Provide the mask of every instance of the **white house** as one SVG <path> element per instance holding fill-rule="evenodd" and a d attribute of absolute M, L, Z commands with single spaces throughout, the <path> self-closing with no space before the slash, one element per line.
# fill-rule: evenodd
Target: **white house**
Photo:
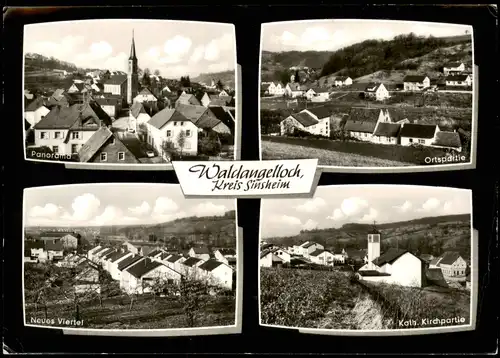
<path fill-rule="evenodd" d="M 129 267 L 133 265 L 138 262 L 144 258 L 143 256 L 132 253 L 129 253 L 129 254 L 116 261 L 116 267 L 114 266 L 115 262 L 112 262 L 110 266 L 110 270 L 109 272 L 113 279 L 118 280 L 116 281 L 121 281 L 122 273 Z"/>
<path fill-rule="evenodd" d="M 382 101 L 390 97 L 389 93 L 386 87 L 385 87 L 383 83 L 371 83 L 366 87 L 364 92 L 366 97 L 371 98 L 373 98 L 378 101 Z"/>
<path fill-rule="evenodd" d="M 306 91 L 304 95 L 305 95 L 306 99 L 315 102 L 325 102 L 329 100 L 330 98 L 330 90 L 326 88 L 321 88 L 317 87 L 315 88 L 311 88 Z"/>
<path fill-rule="evenodd" d="M 462 145 L 461 140 L 459 135 L 456 131 L 452 132 L 448 131 L 438 131 L 435 136 L 434 140 L 431 145 L 431 146 L 439 148 L 450 149 L 460 152 L 462 151 Z"/>
<path fill-rule="evenodd" d="M 318 249 L 309 254 L 309 259 L 314 263 L 326 266 L 334 266 L 335 259 L 333 254 L 330 252 L 326 250 L 320 249 Z"/>
<path fill-rule="evenodd" d="M 346 256 L 344 254 L 340 253 L 333 253 L 333 257 L 334 263 L 338 263 L 343 264 L 345 263 Z"/>
<path fill-rule="evenodd" d="M 445 278 L 463 278 L 465 281 L 467 265 L 466 261 L 462 258 L 458 252 L 452 251 L 446 251 L 441 255 L 433 259 L 429 264 L 429 268 L 440 268 Z"/>
<path fill-rule="evenodd" d="M 202 279 L 206 280 L 211 285 L 222 287 L 231 290 L 233 285 L 233 269 L 227 265 L 223 263 L 216 260 L 211 259 L 198 266 L 199 271 L 200 269 Z"/>
<path fill-rule="evenodd" d="M 465 67 L 464 63 L 458 62 L 452 62 L 445 64 L 443 67 L 443 72 L 446 76 L 450 74 L 451 73 L 460 73 L 464 71 L 465 71 Z"/>
<path fill-rule="evenodd" d="M 407 91 L 421 91 L 426 88 L 430 87 L 430 81 L 429 77 L 422 75 L 406 75 L 403 80 L 404 90 Z"/>
<path fill-rule="evenodd" d="M 210 254 L 209 250 L 205 247 L 193 247 L 189 250 L 188 255 L 191 257 L 195 257 L 203 260 L 206 261 L 210 259 Z"/>
<path fill-rule="evenodd" d="M 341 86 L 345 86 L 352 85 L 353 81 L 351 80 L 353 79 L 348 76 L 338 76 L 340 77 L 335 77 L 334 82 L 334 86 L 338 86 L 337 87 Z"/>
<path fill-rule="evenodd" d="M 145 103 L 143 102 L 150 103 L 156 103 L 157 101 L 157 99 L 155 95 L 147 88 L 143 88 L 137 95 L 133 100 L 135 102 Z"/>
<path fill-rule="evenodd" d="M 183 115 L 176 109 L 165 108 L 157 113 L 146 123 L 147 129 L 147 142 L 154 147 L 163 155 L 164 149 L 170 147 L 178 150 L 182 149 L 183 153 L 196 155 L 198 150 L 198 128 L 194 123 Z M 183 144 L 180 140 L 182 131 L 184 140 Z M 182 144 L 183 148 L 180 148 L 180 144 Z"/>
<path fill-rule="evenodd" d="M 168 85 L 165 85 L 162 89 L 162 93 L 170 93 L 172 92 Z"/>
<path fill-rule="evenodd" d="M 229 95 L 224 89 L 220 91 L 218 95 L 221 97 L 228 97 Z"/>
<path fill-rule="evenodd" d="M 234 249 L 226 248 L 222 248 L 215 251 L 214 254 L 215 259 L 226 264 L 229 264 L 228 258 L 232 259 L 236 258 L 236 252 Z"/>
<path fill-rule="evenodd" d="M 403 123 L 401 127 L 400 134 L 400 144 L 406 146 L 417 144 L 430 146 L 434 141 L 436 135 L 440 130 L 437 125 L 407 123 Z"/>
<path fill-rule="evenodd" d="M 284 262 L 282 263 L 288 263 L 291 261 L 291 257 L 290 253 L 285 250 L 284 249 L 279 247 L 275 247 L 275 248 L 269 250 L 271 253 L 279 258 Z"/>
<path fill-rule="evenodd" d="M 105 249 L 102 246 L 98 245 L 93 248 L 87 251 L 87 258 L 91 261 L 93 261 L 94 255 L 101 250 Z"/>
<path fill-rule="evenodd" d="M 40 120 L 44 118 L 50 111 L 44 104 L 44 101 L 42 97 L 38 97 L 26 106 L 24 115 L 26 120 L 32 127 L 36 124 L 40 122 Z"/>
<path fill-rule="evenodd" d="M 124 250 L 126 250 L 135 254 L 141 254 L 141 248 L 126 241 L 126 242 L 121 245 L 126 249 Z"/>
<path fill-rule="evenodd" d="M 182 267 L 181 272 L 186 278 L 191 279 L 199 279 L 199 272 L 198 267 L 205 262 L 205 261 L 196 257 L 189 257 L 183 262 L 182 263 Z M 220 260 L 219 260 L 217 261 L 224 262 Z"/>
<path fill-rule="evenodd" d="M 165 264 L 172 269 L 178 272 L 182 272 L 183 268 L 183 264 L 187 259 L 186 257 L 179 255 L 175 254 L 167 258 Z"/>
<path fill-rule="evenodd" d="M 141 102 L 134 102 L 131 107 L 129 111 L 129 117 L 128 128 L 133 130 L 137 132 L 142 124 L 147 123 L 152 117 L 149 115 Z"/>
<path fill-rule="evenodd" d="M 330 113 L 326 107 L 319 107 L 315 108 L 311 108 L 305 109 L 298 113 L 293 113 L 280 122 L 280 131 L 281 135 L 291 134 L 296 128 L 303 131 L 306 131 L 312 134 L 329 137 L 330 133 Z"/>
<path fill-rule="evenodd" d="M 461 74 L 459 75 L 448 75 L 445 79 L 446 86 L 469 87 L 472 86 L 472 79 L 471 75 L 467 74 Z"/>
<path fill-rule="evenodd" d="M 118 114 L 118 110 L 120 109 L 120 100 L 116 98 L 106 97 L 108 98 L 96 98 L 95 100 L 100 106 L 108 115 L 108 116 L 112 118 L 116 118 Z"/>
<path fill-rule="evenodd" d="M 282 84 L 278 82 L 271 82 L 268 87 L 267 91 L 270 95 L 277 96 L 281 96 L 285 94 L 285 86 Z"/>
<path fill-rule="evenodd" d="M 104 92 L 122 96 L 124 98 L 126 98 L 127 94 L 127 75 L 123 75 L 119 74 L 111 77 L 104 83 Z"/>
<path fill-rule="evenodd" d="M 324 250 L 324 246 L 320 244 L 313 241 L 307 241 L 301 245 L 301 252 L 302 256 L 307 257 L 305 258 L 309 257 L 310 254 L 317 250 Z"/>
<path fill-rule="evenodd" d="M 398 144 L 399 140 L 399 134 L 401 127 L 401 123 L 395 123 L 381 122 L 377 123 L 373 134 L 371 138 L 372 142 L 380 144 Z"/>
<path fill-rule="evenodd" d="M 301 87 L 299 83 L 288 83 L 285 87 L 285 94 L 290 97 L 295 98 L 303 96 L 305 92 Z"/>
<path fill-rule="evenodd" d="M 45 251 L 47 252 L 48 260 L 52 261 L 56 260 L 60 260 L 63 259 L 64 255 L 64 247 L 61 241 L 51 242 L 53 241 L 47 241 L 49 242 L 45 242 Z"/>

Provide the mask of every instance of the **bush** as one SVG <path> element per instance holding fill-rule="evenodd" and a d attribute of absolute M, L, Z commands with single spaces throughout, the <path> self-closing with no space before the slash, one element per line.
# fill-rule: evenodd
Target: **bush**
<path fill-rule="evenodd" d="M 205 137 L 199 138 L 198 143 L 198 153 L 211 156 L 220 154 L 221 149 L 221 143 L 217 135 L 217 133 L 213 132 L 209 132 Z"/>

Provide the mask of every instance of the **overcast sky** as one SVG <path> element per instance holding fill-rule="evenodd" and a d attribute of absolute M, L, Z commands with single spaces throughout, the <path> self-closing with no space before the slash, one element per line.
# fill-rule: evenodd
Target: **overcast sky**
<path fill-rule="evenodd" d="M 467 25 L 442 24 L 434 23 L 399 21 L 353 20 L 349 21 L 343 20 L 315 20 L 298 22 L 294 21 L 262 25 L 262 50 L 275 52 L 296 50 L 301 51 L 315 50 L 320 51 L 334 51 L 343 47 L 369 39 L 380 39 L 389 40 L 398 35 L 413 32 L 418 35 L 441 37 L 445 36 L 464 35 L 467 29 L 472 34 L 472 27 Z"/>
<path fill-rule="evenodd" d="M 25 226 L 87 226 L 110 225 L 145 224 L 166 222 L 179 218 L 191 216 L 220 216 L 231 210 L 235 210 L 235 199 L 185 199 L 179 185 L 157 184 L 85 184 L 28 189 L 24 193 L 24 214 Z"/>
<path fill-rule="evenodd" d="M 136 50 L 139 68 L 149 68 L 152 72 L 156 69 L 160 70 L 162 76 L 169 78 L 178 78 L 184 75 L 196 76 L 200 73 L 218 72 L 235 69 L 236 56 L 234 26 L 225 24 L 173 21 L 147 20 L 128 20 L 94 20 L 61 22 L 27 25 L 24 32 L 24 53 L 33 52 L 70 62 L 80 67 L 126 71 L 131 46 L 132 30 L 134 30 Z"/>
<path fill-rule="evenodd" d="M 346 223 L 384 223 L 402 221 L 425 217 L 458 214 L 471 214 L 471 200 L 470 191 L 466 190 L 419 186 L 364 185 L 360 186 L 339 185 L 339 186 L 318 186 L 315 195 L 312 199 L 261 199 L 261 238 L 296 235 L 302 230 L 307 230 L 340 227 Z"/>

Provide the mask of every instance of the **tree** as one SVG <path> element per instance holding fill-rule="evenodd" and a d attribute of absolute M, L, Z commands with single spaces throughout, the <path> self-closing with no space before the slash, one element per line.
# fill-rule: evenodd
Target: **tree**
<path fill-rule="evenodd" d="M 217 82 L 216 87 L 219 90 L 223 90 L 224 88 L 224 84 L 221 82 L 220 78 Z"/>
<path fill-rule="evenodd" d="M 177 144 L 180 152 L 181 157 L 182 155 L 184 146 L 186 142 L 186 134 L 184 130 L 181 130 L 178 134 L 176 140 L 177 140 Z"/>
<path fill-rule="evenodd" d="M 157 69 L 154 70 L 154 75 L 156 76 L 160 76 L 160 71 Z"/>
<path fill-rule="evenodd" d="M 150 78 L 148 73 L 146 73 L 147 68 L 144 72 L 141 82 L 142 86 L 146 87 L 150 87 L 151 85 L 151 78 Z"/>
<path fill-rule="evenodd" d="M 189 76 L 182 76 L 180 79 L 180 83 L 182 87 L 191 87 L 191 84 Z"/>
<path fill-rule="evenodd" d="M 188 327 L 194 327 L 197 321 L 199 311 L 204 308 L 207 302 L 206 296 L 208 295 L 208 285 L 204 282 L 196 277 L 186 275 L 181 281 L 179 289 L 180 296 L 180 300 L 187 323 Z"/>
<path fill-rule="evenodd" d="M 169 139 L 164 139 L 161 145 L 162 154 L 161 152 L 161 154 L 165 160 L 167 160 L 168 163 L 172 158 L 171 157 L 171 153 L 175 152 L 175 147 L 173 142 Z"/>
<path fill-rule="evenodd" d="M 296 70 L 294 78 L 294 80 L 296 83 L 300 83 L 299 71 L 297 70 Z"/>

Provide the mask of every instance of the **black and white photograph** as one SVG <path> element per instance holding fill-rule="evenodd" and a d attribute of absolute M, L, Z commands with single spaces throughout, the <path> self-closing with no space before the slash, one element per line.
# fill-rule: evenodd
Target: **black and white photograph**
<path fill-rule="evenodd" d="M 260 81 L 260 127 L 262 160 L 318 158 L 318 165 L 328 168 L 372 168 L 378 170 L 399 168 L 403 170 L 426 167 L 448 169 L 463 167 L 474 162 L 475 124 L 475 98 L 476 94 L 473 31 L 472 26 L 452 24 L 387 20 L 306 20 L 262 24 L 261 34 Z"/>
<path fill-rule="evenodd" d="M 121 165 L 126 164 L 167 164 L 174 160 L 235 160 L 235 147 L 237 91 L 235 30 L 233 24 L 163 20 L 102 20 L 66 21 L 24 25 L 23 59 L 25 159 L 38 161 L 75 162 L 83 164 Z"/>
<path fill-rule="evenodd" d="M 312 199 L 263 199 L 261 208 L 259 284 L 260 288 L 260 325 L 284 328 L 306 329 L 318 332 L 376 332 L 380 334 L 391 331 L 438 333 L 443 329 L 466 330 L 473 326 L 474 269 L 476 265 L 472 235 L 472 194 L 470 190 L 440 187 L 393 185 L 334 185 L 318 187 Z"/>
<path fill-rule="evenodd" d="M 95 330 L 141 330 L 150 331 L 180 329 L 187 332 L 191 329 L 215 329 L 236 326 L 238 256 L 236 208 L 235 199 L 184 199 L 179 185 L 169 184 L 85 184 L 53 186 L 24 189 L 24 260 L 23 264 L 24 316 L 26 326 Z"/>

